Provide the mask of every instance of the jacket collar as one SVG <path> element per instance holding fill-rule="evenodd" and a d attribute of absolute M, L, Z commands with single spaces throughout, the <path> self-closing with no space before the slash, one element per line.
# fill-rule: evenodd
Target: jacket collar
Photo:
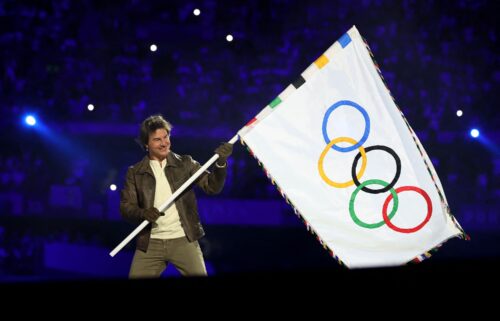
<path fill-rule="evenodd" d="M 148 173 L 154 176 L 153 172 L 149 164 L 150 159 L 149 158 L 147 154 L 139 163 L 138 166 L 138 173 Z M 165 167 L 178 167 L 181 161 L 179 155 L 174 153 L 171 150 L 167 155 L 167 166 Z"/>

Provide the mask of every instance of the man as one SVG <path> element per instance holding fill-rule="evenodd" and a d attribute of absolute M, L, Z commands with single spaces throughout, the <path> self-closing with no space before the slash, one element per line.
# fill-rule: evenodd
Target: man
<path fill-rule="evenodd" d="M 183 276 L 206 276 L 207 274 L 202 252 L 199 245 L 198 240 L 205 235 L 199 218 L 194 190 L 189 189 L 182 193 L 165 212 L 161 212 L 157 209 L 168 200 L 173 193 L 201 167 L 199 163 L 194 160 L 188 155 L 178 155 L 171 151 L 170 133 L 172 128 L 171 124 L 158 114 L 147 118 L 141 123 L 139 140 L 148 154 L 144 159 L 127 170 L 125 186 L 121 192 L 120 211 L 123 217 L 128 221 L 136 225 L 146 219 L 151 223 L 139 233 L 135 252 L 129 274 L 129 278 L 140 278 L 159 277 L 166 268 L 169 263 L 173 264 Z M 194 182 L 207 194 L 217 194 L 222 190 L 227 172 L 227 158 L 232 154 L 232 145 L 228 143 L 222 143 L 215 151 L 219 156 L 211 173 L 207 171 Z"/>

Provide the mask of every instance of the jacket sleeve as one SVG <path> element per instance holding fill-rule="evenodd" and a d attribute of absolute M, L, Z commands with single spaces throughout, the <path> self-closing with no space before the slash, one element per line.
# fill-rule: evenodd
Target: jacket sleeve
<path fill-rule="evenodd" d="M 213 166 L 213 170 L 211 171 L 206 170 L 196 181 L 196 183 L 206 194 L 213 195 L 217 194 L 221 192 L 224 186 L 227 173 L 227 165 L 223 168 L 218 168 L 217 166 Z M 193 175 L 201 166 L 199 163 L 190 157 L 189 156 L 190 175 Z"/>
<path fill-rule="evenodd" d="M 137 192 L 133 169 L 131 166 L 127 171 L 125 183 L 124 187 L 121 191 L 120 198 L 120 212 L 123 218 L 127 221 L 133 224 L 139 224 L 144 220 L 143 215 L 144 210 L 139 207 L 138 204 Z"/>

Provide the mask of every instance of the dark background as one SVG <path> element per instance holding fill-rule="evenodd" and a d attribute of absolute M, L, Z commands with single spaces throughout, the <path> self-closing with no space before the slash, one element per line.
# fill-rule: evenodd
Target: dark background
<path fill-rule="evenodd" d="M 429 154 L 441 180 L 453 213 L 472 240 L 451 239 L 427 263 L 489 261 L 500 257 L 499 175 L 500 171 L 498 95 L 500 72 L 498 49 L 498 1 L 284 1 L 138 1 L 0 1 L 0 33 L 2 74 L 0 90 L 1 127 L 0 182 L 0 279 L 5 282 L 93 278 L 126 278 L 133 248 L 131 244 L 111 260 L 107 255 L 134 228 L 121 220 L 118 211 L 119 194 L 127 167 L 141 159 L 144 154 L 135 142 L 139 123 L 150 114 L 160 113 L 173 123 L 172 149 L 178 153 L 189 153 L 202 163 L 209 159 L 220 142 L 228 140 L 354 24 L 367 40 L 394 97 Z M 273 187 L 250 154 L 238 143 L 230 160 L 229 178 L 221 195 L 210 198 L 198 193 L 207 236 L 201 241 L 210 275 L 325 269 L 340 269 Z M 29 128 L 23 121 L 28 113 L 37 117 L 37 125 Z M 475 140 L 468 133 L 474 127 L 482 134 Z M 170 267 L 164 276 L 178 275 Z M 232 43 L 225 40 L 227 33 L 234 36 Z M 201 9 L 201 16 L 192 15 L 195 8 Z M 152 43 L 158 46 L 156 53 L 149 50 Z M 117 184 L 117 191 L 109 190 L 110 184 Z M 92 112 L 87 109 L 88 103 L 96 106 Z M 463 110 L 463 117 L 457 117 L 456 110 Z"/>

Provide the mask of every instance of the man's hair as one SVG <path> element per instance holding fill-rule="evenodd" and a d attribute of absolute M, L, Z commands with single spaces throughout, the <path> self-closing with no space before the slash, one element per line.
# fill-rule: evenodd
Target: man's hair
<path fill-rule="evenodd" d="M 140 134 L 138 140 L 143 150 L 148 143 L 149 139 L 149 135 L 154 132 L 158 129 L 165 129 L 170 136 L 173 126 L 166 120 L 160 115 L 152 115 L 145 119 L 141 124 L 140 129 Z"/>

